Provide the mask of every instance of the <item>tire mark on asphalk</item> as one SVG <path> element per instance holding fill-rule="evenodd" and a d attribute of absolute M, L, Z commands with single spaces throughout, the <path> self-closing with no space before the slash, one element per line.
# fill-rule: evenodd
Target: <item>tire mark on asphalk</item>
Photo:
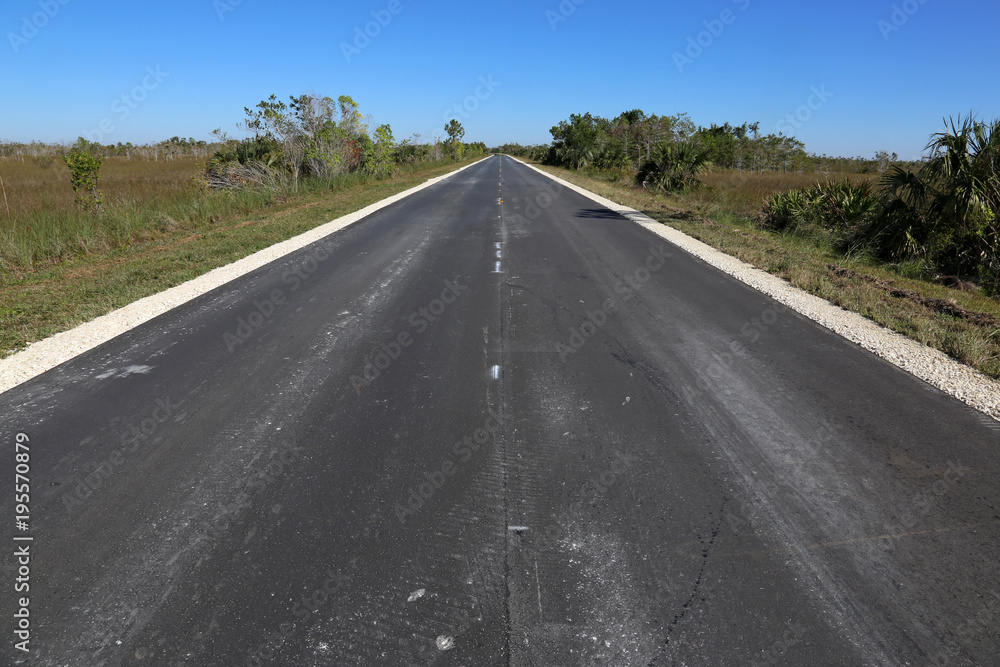
<path fill-rule="evenodd" d="M 729 501 L 728 497 L 723 495 L 718 514 L 718 518 L 711 530 L 711 535 L 709 541 L 702 551 L 702 562 L 696 579 L 692 586 L 691 593 L 668 627 L 659 654 L 648 663 L 649 667 L 653 667 L 663 656 L 669 645 L 671 636 L 674 630 L 686 616 L 693 607 L 701 589 L 702 583 L 714 544 L 721 531 L 725 507 Z"/>

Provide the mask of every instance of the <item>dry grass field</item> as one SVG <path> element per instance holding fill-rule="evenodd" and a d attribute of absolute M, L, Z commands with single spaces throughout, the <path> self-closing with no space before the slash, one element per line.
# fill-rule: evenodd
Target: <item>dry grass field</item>
<path fill-rule="evenodd" d="M 0 214 L 8 221 L 28 221 L 37 214 L 73 214 L 77 211 L 68 167 L 60 159 L 47 156 L 32 158 L 0 158 L 0 176 L 3 180 L 11 216 L 4 209 Z M 173 159 L 153 160 L 119 158 L 106 158 L 101 169 L 100 188 L 105 195 L 105 204 L 118 205 L 128 202 L 150 203 L 159 198 L 169 197 L 188 190 L 202 169 L 199 163 L 204 161 L 189 157 L 181 157 Z"/>
<path fill-rule="evenodd" d="M 819 183 L 846 181 L 878 181 L 878 174 L 862 174 L 855 172 L 829 170 L 803 172 L 754 172 L 743 170 L 714 169 L 697 175 L 700 185 L 687 191 L 672 193 L 669 198 L 706 213 L 718 213 L 753 220 L 761 211 L 764 201 L 775 193 L 813 186 Z M 634 176 L 632 172 L 615 172 L 584 168 L 576 173 L 598 181 L 610 181 L 623 188 L 632 188 Z"/>
<path fill-rule="evenodd" d="M 730 170 L 717 170 L 699 175 L 699 179 L 705 186 L 684 196 L 688 201 L 714 204 L 734 214 L 748 218 L 756 216 L 760 211 L 764 201 L 774 193 L 809 187 L 821 183 L 848 180 L 854 182 L 878 179 L 876 175 L 834 171 L 824 172 L 789 173 L 773 172 L 754 172 Z"/>
<path fill-rule="evenodd" d="M 204 198 L 211 193 L 199 192 L 196 178 L 201 170 L 197 160 L 190 158 L 151 161 L 142 159 L 107 158 L 102 166 L 99 186 L 104 195 L 103 211 L 98 214 L 83 212 L 76 203 L 68 168 L 60 159 L 47 156 L 34 158 L 0 158 L 0 178 L 5 199 L 0 210 L 0 268 L 10 272 L 27 271 L 74 256 L 109 250 L 123 245 L 156 237 L 164 230 L 158 219 L 166 220 L 157 212 L 174 210 L 178 205 Z"/>

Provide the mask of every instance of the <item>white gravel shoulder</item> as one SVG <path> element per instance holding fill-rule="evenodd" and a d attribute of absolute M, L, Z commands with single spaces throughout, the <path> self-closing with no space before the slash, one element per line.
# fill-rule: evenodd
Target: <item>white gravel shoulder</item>
<path fill-rule="evenodd" d="M 375 212 L 475 165 L 477 161 L 356 211 L 297 236 L 264 249 L 228 265 L 214 269 L 196 278 L 156 294 L 139 300 L 72 329 L 31 344 L 25 349 L 0 360 L 0 394 L 168 311 L 271 262 L 345 228 Z"/>
<path fill-rule="evenodd" d="M 793 286 L 786 281 L 720 251 L 640 212 L 612 201 L 522 162 L 526 166 L 626 217 L 689 253 L 875 354 L 891 363 L 1000 422 L 1000 383 L 936 350 L 883 327 L 860 315 L 846 310 Z"/>

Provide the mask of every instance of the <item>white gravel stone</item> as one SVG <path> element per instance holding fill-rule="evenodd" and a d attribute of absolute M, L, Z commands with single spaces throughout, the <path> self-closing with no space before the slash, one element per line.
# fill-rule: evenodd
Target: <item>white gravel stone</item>
<path fill-rule="evenodd" d="M 883 327 L 860 315 L 846 310 L 793 286 L 788 282 L 720 251 L 632 208 L 618 204 L 530 165 L 525 165 L 563 185 L 624 216 L 682 249 L 877 355 L 891 363 L 1000 422 L 1000 383 L 936 350 Z"/>

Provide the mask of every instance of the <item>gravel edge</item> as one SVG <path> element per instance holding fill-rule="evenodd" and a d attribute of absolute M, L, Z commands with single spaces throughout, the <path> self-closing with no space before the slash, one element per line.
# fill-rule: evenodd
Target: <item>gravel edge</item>
<path fill-rule="evenodd" d="M 74 328 L 33 343 L 23 350 L 0 359 L 0 394 L 9 390 L 172 309 L 282 257 L 343 229 L 377 211 L 478 164 L 481 160 L 480 160 L 428 181 L 267 248 L 227 265 L 213 269 L 205 274 L 159 293 L 143 298 Z"/>
<path fill-rule="evenodd" d="M 871 352 L 916 377 L 1000 422 L 1000 383 L 938 351 L 884 327 L 856 313 L 849 311 L 793 286 L 789 282 L 724 253 L 636 210 L 622 205 L 575 185 L 524 162 L 516 161 L 622 215 L 687 252 Z"/>

